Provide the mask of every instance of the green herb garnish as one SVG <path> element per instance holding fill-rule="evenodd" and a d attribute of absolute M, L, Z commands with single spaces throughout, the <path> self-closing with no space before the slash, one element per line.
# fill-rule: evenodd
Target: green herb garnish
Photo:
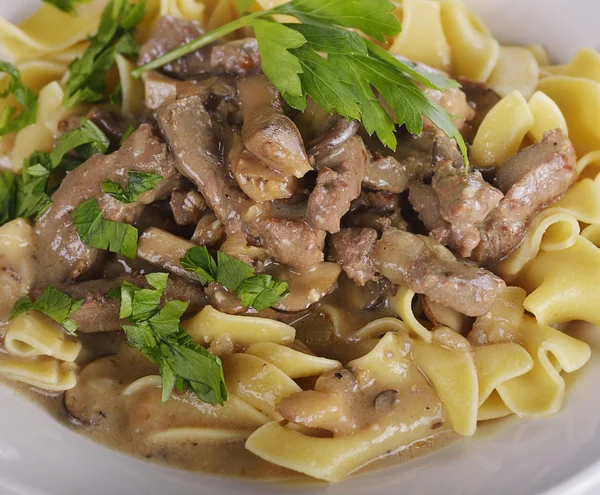
<path fill-rule="evenodd" d="M 135 259 L 137 251 L 138 230 L 134 227 L 128 224 L 114 221 L 104 218 L 100 209 L 97 199 L 91 199 L 80 203 L 71 214 L 72 220 L 76 230 L 82 242 L 88 246 L 121 254 L 131 259 Z"/>
<path fill-rule="evenodd" d="M 0 170 L 0 226 L 1 226 L 15 218 L 17 185 L 17 177 L 11 172 L 7 170 Z"/>
<path fill-rule="evenodd" d="M 78 325 L 73 319 L 67 318 L 81 307 L 84 301 L 74 299 L 51 286 L 46 286 L 41 294 L 34 303 L 27 297 L 23 297 L 17 301 L 13 307 L 9 316 L 9 320 L 14 318 L 19 315 L 32 310 L 36 310 L 46 315 L 61 325 L 67 333 L 74 335 L 77 329 Z"/>
<path fill-rule="evenodd" d="M 217 261 L 212 257 L 205 246 L 190 248 L 180 262 L 183 268 L 194 273 L 200 282 L 204 285 L 216 281 L 238 296 L 244 306 L 260 310 L 268 308 L 275 304 L 278 300 L 289 292 L 288 283 L 275 279 L 269 275 L 255 275 L 253 267 L 239 260 L 220 251 L 217 252 Z"/>
<path fill-rule="evenodd" d="M 0 116 L 0 136 L 2 136 L 16 132 L 36 122 L 37 108 L 37 96 L 28 88 L 23 84 L 19 70 L 11 64 L 4 61 L 0 61 L 0 73 L 6 73 L 10 80 L 6 89 L 0 93 L 0 98 L 7 98 L 10 94 L 22 107 L 22 111 L 16 115 L 18 108 L 11 106 L 6 106 Z"/>
<path fill-rule="evenodd" d="M 375 133 L 384 145 L 394 150 L 398 142 L 395 135 L 396 125 L 378 99 L 378 94 L 384 98 L 393 112 L 398 125 L 405 125 L 410 133 L 419 134 L 423 128 L 422 117 L 428 118 L 449 137 L 455 139 L 468 163 L 467 148 L 461 135 L 452 122 L 451 115 L 436 103 L 429 100 L 417 84 L 438 90 L 459 87 L 458 83 L 437 73 L 421 70 L 415 64 L 402 62 L 350 29 L 360 31 L 365 35 L 379 41 L 384 41 L 386 36 L 394 36 L 400 32 L 400 23 L 393 14 L 394 4 L 388 0 L 294 0 L 276 7 L 249 14 L 212 31 L 136 69 L 133 73 L 136 77 L 147 70 L 159 68 L 172 61 L 211 43 L 241 27 L 250 26 L 254 29 L 262 61 L 262 70 L 290 106 L 299 110 L 305 110 L 307 94 L 328 112 L 336 112 L 349 119 L 361 120 L 369 134 Z M 272 19 L 275 14 L 291 15 L 302 24 L 279 24 Z"/>
<path fill-rule="evenodd" d="M 58 9 L 71 15 L 77 15 L 77 5 L 80 4 L 87 3 L 91 0 L 43 0 L 43 2 L 52 5 Z"/>
<path fill-rule="evenodd" d="M 105 100 L 106 87 L 105 78 L 106 73 L 113 65 L 116 53 L 121 53 L 125 55 L 132 55 L 137 53 L 138 49 L 133 37 L 133 33 L 137 25 L 143 20 L 145 13 L 145 0 L 134 4 L 126 0 L 111 0 L 105 8 L 102 15 L 98 31 L 90 40 L 90 44 L 82 56 L 74 60 L 69 66 L 70 74 L 65 89 L 65 106 L 71 107 L 79 103 L 91 103 Z"/>
<path fill-rule="evenodd" d="M 166 288 L 168 273 L 155 273 L 145 276 L 152 289 L 143 289 L 126 281 L 122 283 L 120 296 L 121 300 L 120 317 L 128 322 L 122 326 L 130 346 L 139 350 L 147 359 L 160 366 L 160 374 L 162 378 L 162 401 L 166 403 L 175 387 L 179 390 L 188 390 L 195 394 L 203 401 L 212 404 L 223 404 L 227 397 L 227 393 L 221 360 L 193 341 L 191 337 L 180 326 L 180 321 L 189 303 L 175 300 L 167 302 L 161 309 L 160 302 Z"/>
<path fill-rule="evenodd" d="M 62 136 L 58 144 L 52 151 L 50 155 L 53 168 L 58 167 L 67 153 L 74 150 L 86 160 L 97 153 L 105 154 L 110 146 L 110 142 L 106 135 L 90 120 L 86 118 L 81 120 L 79 127 L 68 131 Z"/>
<path fill-rule="evenodd" d="M 161 175 L 130 170 L 128 173 L 129 181 L 125 190 L 119 183 L 109 180 L 104 181 L 102 185 L 103 191 L 119 201 L 125 203 L 132 203 L 138 201 L 140 195 L 147 191 L 155 189 L 163 178 Z"/>

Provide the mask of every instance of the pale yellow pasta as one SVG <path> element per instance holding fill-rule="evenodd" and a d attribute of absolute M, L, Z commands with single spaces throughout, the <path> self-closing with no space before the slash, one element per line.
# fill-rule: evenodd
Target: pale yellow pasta
<path fill-rule="evenodd" d="M 507 159 L 518 151 L 523 139 L 532 127 L 534 123 L 533 115 L 526 100 L 520 92 L 513 91 L 497 103 L 485 117 L 475 136 L 471 150 L 472 159 L 475 165 L 482 167 L 501 166 Z"/>
<path fill-rule="evenodd" d="M 528 104 L 533 117 L 533 125 L 529 131 L 529 136 L 532 141 L 536 142 L 542 140 L 545 132 L 556 129 L 562 129 L 568 136 L 568 130 L 566 121 L 559 107 L 554 101 L 541 91 L 536 91 L 529 100 Z"/>
<path fill-rule="evenodd" d="M 402 0 L 402 31 L 396 37 L 388 49 L 391 53 L 401 55 L 414 61 L 426 64 L 431 67 L 448 72 L 450 70 L 451 58 L 450 48 L 444 32 L 441 20 L 441 8 L 440 3 L 433 0 Z"/>
<path fill-rule="evenodd" d="M 215 428 L 188 427 L 182 428 L 174 428 L 150 434 L 148 437 L 153 443 L 174 443 L 181 444 L 182 442 L 197 441 L 204 442 L 244 440 L 250 436 L 254 430 Z"/>
<path fill-rule="evenodd" d="M 63 391 L 68 390 L 74 387 L 76 383 L 76 364 L 69 362 L 63 362 L 51 357 L 43 356 L 26 359 L 21 358 L 0 356 L 0 373 L 4 378 L 28 384 L 40 389 L 50 391 Z"/>
<path fill-rule="evenodd" d="M 538 89 L 548 95 L 552 100 L 556 102 L 565 117 L 569 131 L 569 136 L 572 141 L 578 156 L 600 149 L 600 83 L 583 78 L 558 75 L 544 78 L 538 82 Z"/>
<path fill-rule="evenodd" d="M 81 343 L 75 338 L 66 334 L 58 323 L 42 314 L 34 310 L 15 317 L 9 322 L 4 341 L 4 347 L 12 355 L 22 357 L 51 356 L 63 361 L 75 361 L 81 349 Z"/>
<path fill-rule="evenodd" d="M 0 227 L 0 319 L 6 321 L 14 304 L 20 297 L 28 293 L 31 288 L 35 272 L 34 255 L 34 230 L 27 220 L 20 218 L 12 221 Z"/>
<path fill-rule="evenodd" d="M 441 7 L 442 21 L 445 33 L 451 47 L 452 67 L 455 74 L 463 76 L 475 81 L 486 82 L 493 70 L 499 56 L 499 44 L 494 38 L 482 30 L 481 26 L 473 22 L 473 18 L 462 0 L 442 0 Z"/>
<path fill-rule="evenodd" d="M 272 319 L 227 314 L 218 311 L 211 306 L 206 306 L 200 313 L 182 323 L 182 327 L 190 334 L 195 341 L 201 344 L 209 344 L 220 337 L 229 338 L 234 345 L 243 348 L 259 342 L 272 342 L 285 345 L 293 343 L 295 336 L 295 328 Z"/>
<path fill-rule="evenodd" d="M 497 62 L 487 82 L 487 84 L 501 96 L 505 96 L 516 90 L 520 92 L 527 100 L 534 92 L 538 82 L 539 72 L 539 67 L 536 59 L 533 53 L 526 48 L 518 46 L 501 46 Z"/>
<path fill-rule="evenodd" d="M 121 108 L 122 112 L 125 116 L 134 117 L 140 115 L 142 111 L 142 103 L 144 99 L 144 87 L 141 79 L 133 77 L 131 73 L 135 69 L 136 65 L 118 53 L 115 58 L 120 80 L 122 95 L 122 104 Z"/>
<path fill-rule="evenodd" d="M 513 414 L 511 410 L 506 405 L 496 390 L 494 390 L 484 403 L 478 408 L 478 421 L 484 421 L 494 419 L 502 418 Z"/>
<path fill-rule="evenodd" d="M 293 380 L 277 367 L 261 358 L 248 354 L 234 354 L 223 358 L 223 366 L 228 390 L 235 395 L 273 420 L 282 421 L 283 417 L 277 412 L 276 407 L 280 400 L 302 390 Z"/>
<path fill-rule="evenodd" d="M 415 339 L 412 344 L 412 356 L 415 363 L 433 385 L 447 409 L 453 429 L 458 433 L 465 436 L 471 436 L 476 432 L 478 401 L 478 383 L 477 372 L 469 343 L 460 335 L 446 328 L 445 332 L 452 332 L 459 345 L 453 348 L 444 346 L 438 341 L 439 329 L 433 332 L 434 341 L 430 343 Z"/>
<path fill-rule="evenodd" d="M 560 73 L 561 75 L 585 78 L 600 83 L 600 55 L 597 51 L 586 48 L 580 48 L 570 62 L 561 68 Z"/>
<path fill-rule="evenodd" d="M 431 332 L 417 319 L 413 311 L 412 304 L 415 294 L 413 291 L 411 291 L 405 287 L 398 287 L 396 294 L 390 298 L 388 303 L 390 307 L 403 321 L 409 328 L 412 333 L 420 337 L 426 342 L 432 342 L 432 337 Z"/>
<path fill-rule="evenodd" d="M 579 236 L 574 245 L 564 250 L 552 251 L 542 251 L 522 270 L 517 281 L 529 294 L 524 303 L 525 308 L 533 314 L 541 324 L 552 324 L 575 320 L 584 320 L 600 326 L 600 313 L 596 305 L 600 298 L 600 249 L 584 237 Z"/>
<path fill-rule="evenodd" d="M 364 340 L 362 339 L 379 338 L 389 332 L 397 332 L 410 331 L 410 328 L 401 319 L 390 317 L 382 317 L 370 322 L 357 331 L 353 336 L 356 339 Z"/>
<path fill-rule="evenodd" d="M 320 375 L 326 371 L 333 369 L 340 368 L 341 364 L 339 361 L 311 355 L 290 348 L 282 345 L 269 342 L 260 342 L 252 345 L 246 349 L 245 353 L 261 358 L 277 367 L 292 379 Z"/>
<path fill-rule="evenodd" d="M 582 230 L 581 235 L 586 238 L 596 246 L 600 248 L 600 224 L 594 225 L 589 225 Z"/>
<path fill-rule="evenodd" d="M 66 108 L 63 103 L 64 93 L 58 82 L 51 82 L 40 91 L 38 101 L 38 108 L 37 112 L 36 123 L 26 127 L 17 133 L 11 158 L 13 166 L 13 171 L 18 172 L 22 171 L 23 160 L 28 157 L 35 151 L 51 151 L 54 145 L 54 140 L 58 130 L 58 123 L 71 115 L 81 112 L 81 107 Z"/>
<path fill-rule="evenodd" d="M 443 409 L 435 393 L 410 358 L 410 343 L 406 337 L 388 333 L 369 354 L 348 364 L 361 383 L 368 383 L 382 390 L 398 390 L 400 398 L 405 394 L 412 396 L 410 401 L 400 401 L 398 408 L 368 427 L 353 434 L 326 438 L 315 438 L 272 422 L 260 428 L 247 439 L 246 448 L 267 461 L 328 481 L 336 481 L 367 462 L 384 454 L 407 446 L 419 439 L 431 435 L 431 424 L 444 422 Z M 419 396 L 412 394 L 411 390 L 419 390 Z M 445 431 L 443 426 L 437 431 Z"/>
<path fill-rule="evenodd" d="M 80 15 L 72 16 L 61 11 L 53 6 L 46 4 L 42 5 L 34 14 L 17 26 L 0 17 L 0 44 L 11 56 L 17 62 L 38 58 L 48 54 L 62 51 L 95 34 L 100 20 L 100 13 L 106 4 L 108 0 L 96 0 L 80 7 Z"/>
<path fill-rule="evenodd" d="M 546 50 L 543 45 L 538 43 L 534 43 L 526 46 L 527 49 L 531 51 L 537 61 L 539 66 L 545 66 L 549 65 L 549 58 Z"/>

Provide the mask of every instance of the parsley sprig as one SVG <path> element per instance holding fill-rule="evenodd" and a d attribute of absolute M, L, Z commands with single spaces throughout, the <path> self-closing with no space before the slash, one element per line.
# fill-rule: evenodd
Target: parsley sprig
<path fill-rule="evenodd" d="M 91 0 L 43 0 L 43 2 L 52 5 L 58 9 L 62 11 L 71 15 L 77 15 L 77 4 L 87 3 Z"/>
<path fill-rule="evenodd" d="M 81 308 L 84 301 L 71 298 L 70 296 L 51 286 L 46 286 L 36 301 L 32 301 L 29 297 L 23 297 L 17 301 L 13 307 L 9 316 L 9 320 L 14 318 L 19 315 L 32 310 L 36 310 L 44 314 L 60 324 L 67 333 L 74 335 L 78 326 L 77 322 L 69 318 L 71 314 Z"/>
<path fill-rule="evenodd" d="M 104 181 L 102 185 L 103 191 L 119 201 L 125 203 L 133 203 L 138 201 L 140 195 L 148 191 L 156 189 L 156 188 L 163 178 L 161 175 L 131 170 L 128 173 L 129 182 L 125 189 L 117 182 L 109 180 Z"/>
<path fill-rule="evenodd" d="M 128 321 L 122 326 L 130 346 L 139 350 L 150 361 L 159 365 L 162 379 L 162 401 L 167 402 L 173 389 L 188 390 L 196 394 L 202 401 L 214 404 L 223 404 L 227 397 L 227 393 L 221 360 L 193 341 L 180 325 L 180 321 L 187 308 L 188 303 L 176 300 L 169 301 L 160 309 L 161 299 L 166 288 L 168 273 L 156 273 L 145 276 L 152 289 L 140 288 L 126 281 L 122 284 L 120 294 L 121 303 L 120 310 L 120 318 Z"/>
<path fill-rule="evenodd" d="M 28 88 L 22 83 L 20 72 L 16 67 L 9 63 L 4 61 L 0 61 L 0 73 L 4 73 L 8 75 L 9 80 L 8 85 L 4 91 L 0 92 L 0 98 L 7 98 L 10 94 L 21 105 L 22 111 L 17 114 L 18 108 L 11 106 L 6 106 L 0 116 L 0 136 L 2 136 L 16 132 L 31 124 L 35 123 L 37 114 L 37 96 Z"/>
<path fill-rule="evenodd" d="M 137 55 L 138 48 L 133 36 L 136 27 L 143 19 L 145 15 L 145 0 L 135 3 L 131 3 L 127 0 L 111 0 L 104 9 L 97 33 L 90 40 L 90 44 L 82 56 L 74 60 L 69 67 L 70 73 L 65 89 L 65 106 L 71 107 L 79 103 L 92 103 L 105 100 L 107 90 L 105 80 L 106 73 L 113 65 L 116 52 L 125 55 Z"/>
<path fill-rule="evenodd" d="M 395 133 L 396 125 L 378 99 L 378 94 L 382 96 L 394 113 L 398 125 L 405 125 L 409 133 L 418 134 L 423 130 L 422 117 L 428 118 L 449 137 L 455 139 L 468 163 L 467 148 L 461 135 L 454 125 L 450 114 L 436 103 L 428 99 L 418 85 L 439 90 L 458 87 L 458 83 L 432 71 L 424 70 L 413 64 L 400 61 L 355 31 L 359 31 L 368 37 L 381 41 L 400 32 L 400 23 L 392 13 L 395 7 L 389 0 L 293 0 L 277 7 L 249 14 L 212 31 L 136 69 L 133 73 L 136 77 L 149 69 L 155 69 L 217 40 L 223 36 L 243 27 L 250 26 L 254 29 L 262 60 L 262 70 L 290 106 L 299 110 L 305 110 L 307 95 L 311 97 L 328 112 L 336 112 L 349 119 L 361 120 L 369 134 L 376 133 L 383 145 L 395 150 L 397 143 Z M 302 24 L 280 24 L 273 20 L 275 14 L 291 15 Z"/>
<path fill-rule="evenodd" d="M 244 306 L 260 310 L 268 308 L 275 304 L 278 300 L 289 292 L 288 284 L 265 274 L 255 275 L 253 267 L 239 260 L 220 251 L 217 252 L 217 261 L 212 257 L 205 246 L 190 248 L 180 262 L 183 268 L 194 273 L 200 282 L 204 285 L 216 281 L 238 296 Z"/>

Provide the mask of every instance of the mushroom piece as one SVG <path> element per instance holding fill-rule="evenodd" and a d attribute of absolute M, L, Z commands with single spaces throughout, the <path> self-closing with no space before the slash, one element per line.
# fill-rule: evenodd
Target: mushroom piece
<path fill-rule="evenodd" d="M 453 309 L 436 302 L 426 296 L 421 296 L 421 302 L 423 310 L 428 320 L 436 326 L 447 327 L 464 336 L 469 332 L 472 326 L 474 319 L 461 313 Z"/>
<path fill-rule="evenodd" d="M 341 271 L 341 266 L 335 263 L 323 262 L 311 270 L 300 272 L 295 272 L 282 265 L 274 263 L 265 266 L 260 269 L 261 273 L 268 274 L 280 280 L 287 282 L 289 286 L 289 294 L 278 301 L 273 307 L 278 310 L 288 312 L 295 312 L 302 311 L 308 308 L 313 304 L 319 301 L 336 287 L 336 283 Z"/>
<path fill-rule="evenodd" d="M 204 214 L 198 222 L 192 238 L 193 243 L 200 245 L 211 247 L 217 245 L 225 239 L 225 231 L 223 225 L 213 212 L 209 211 Z"/>
<path fill-rule="evenodd" d="M 180 263 L 180 259 L 184 257 L 190 248 L 197 247 L 194 243 L 157 228 L 152 227 L 146 230 L 141 236 L 138 245 L 137 256 L 142 259 L 160 268 L 165 269 L 172 273 L 188 278 L 195 279 L 194 274 L 184 269 Z"/>

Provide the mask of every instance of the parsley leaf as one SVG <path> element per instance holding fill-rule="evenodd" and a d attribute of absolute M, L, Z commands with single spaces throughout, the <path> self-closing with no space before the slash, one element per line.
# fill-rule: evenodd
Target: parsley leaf
<path fill-rule="evenodd" d="M 176 300 L 169 301 L 160 309 L 160 302 L 165 290 L 168 277 L 166 273 L 156 273 L 145 276 L 152 289 L 143 289 L 125 281 L 121 287 L 121 304 L 120 317 L 126 319 L 128 323 L 122 325 L 130 346 L 136 348 L 150 361 L 159 365 L 162 379 L 162 401 L 167 402 L 174 388 L 190 390 L 203 401 L 213 404 L 223 404 L 227 398 L 227 394 L 221 360 L 193 341 L 191 337 L 180 326 L 180 321 L 187 308 L 188 303 Z"/>
<path fill-rule="evenodd" d="M 217 252 L 217 263 L 212 257 L 205 246 L 190 248 L 180 262 L 183 268 L 196 274 L 199 281 L 204 285 L 216 281 L 238 296 L 244 306 L 251 307 L 258 310 L 262 310 L 272 306 L 282 297 L 288 293 L 288 283 L 278 280 L 269 275 L 255 275 L 253 267 L 239 260 L 220 251 Z"/>
<path fill-rule="evenodd" d="M 102 185 L 103 191 L 119 201 L 126 203 L 132 203 L 137 201 L 142 193 L 155 189 L 163 178 L 161 175 L 130 170 L 128 173 L 129 181 L 125 191 L 119 183 L 109 180 L 104 181 Z"/>
<path fill-rule="evenodd" d="M 126 0 L 111 0 L 104 9 L 97 33 L 90 40 L 90 44 L 82 56 L 74 60 L 69 66 L 70 74 L 65 89 L 65 106 L 71 107 L 79 103 L 104 101 L 106 91 L 105 74 L 112 67 L 116 53 L 131 55 L 137 53 L 138 48 L 131 33 L 142 20 L 145 14 L 145 0 L 133 4 Z"/>
<path fill-rule="evenodd" d="M 205 285 L 216 280 L 217 276 L 217 264 L 211 255 L 210 255 L 206 246 L 202 246 L 189 249 L 186 253 L 185 257 L 180 260 L 182 267 L 188 271 L 195 273 L 202 285 Z"/>
<path fill-rule="evenodd" d="M 243 305 L 258 310 L 262 310 L 270 307 L 278 301 L 281 297 L 289 292 L 287 283 L 275 279 L 270 275 L 261 274 L 251 277 L 243 281 L 238 290 L 238 294 Z"/>
<path fill-rule="evenodd" d="M 37 96 L 28 88 L 23 84 L 19 70 L 13 65 L 4 61 L 0 61 L 0 73 L 6 73 L 10 80 L 6 89 L 0 93 L 0 98 L 7 98 L 10 94 L 23 108 L 20 114 L 16 115 L 17 107 L 7 106 L 0 115 L 0 136 L 2 136 L 16 132 L 31 124 L 35 123 L 37 114 Z"/>
<path fill-rule="evenodd" d="M 133 71 L 135 77 L 145 71 L 158 68 L 244 26 L 254 27 L 262 62 L 262 70 L 289 105 L 298 110 L 305 110 L 306 96 L 310 96 L 329 113 L 335 112 L 348 119 L 361 120 L 370 135 L 375 133 L 383 144 L 394 151 L 397 144 L 396 131 L 397 127 L 380 100 L 380 95 L 392 110 L 398 125 L 405 125 L 409 132 L 416 134 L 422 132 L 422 118 L 428 118 L 450 138 L 455 139 L 461 150 L 468 170 L 467 148 L 461 135 L 452 122 L 450 114 L 427 98 L 419 86 L 441 90 L 459 86 L 457 83 L 434 71 L 395 57 L 379 47 L 366 37 L 381 41 L 400 32 L 401 26 L 394 14 L 395 5 L 389 0 L 293 0 L 273 8 L 252 13 L 203 35 Z M 302 24 L 279 24 L 272 19 L 275 14 L 292 15 Z"/>
<path fill-rule="evenodd" d="M 76 322 L 68 317 L 74 312 L 81 308 L 84 301 L 74 299 L 51 286 L 46 286 L 41 294 L 34 303 L 27 297 L 23 297 L 16 302 L 11 311 L 8 319 L 12 319 L 19 315 L 32 310 L 36 310 L 44 314 L 63 326 L 67 333 L 74 335 L 78 326 Z"/>
<path fill-rule="evenodd" d="M 134 227 L 125 223 L 109 220 L 103 217 L 97 199 L 94 198 L 83 202 L 75 208 L 71 215 L 73 223 L 80 238 L 83 243 L 91 247 L 102 249 L 121 254 L 131 259 L 136 258 L 137 248 L 138 230 Z"/>
<path fill-rule="evenodd" d="M 58 9 L 71 15 L 77 15 L 77 4 L 87 3 L 91 0 L 43 0 L 43 2 L 52 5 Z"/>
<path fill-rule="evenodd" d="M 7 170 L 0 170 L 0 226 L 1 226 L 15 218 L 17 183 L 17 177 L 11 172 Z"/>
<path fill-rule="evenodd" d="M 90 120 L 86 118 L 81 120 L 79 128 L 68 130 L 62 137 L 59 143 L 52 151 L 50 155 L 53 168 L 58 167 L 66 154 L 71 151 L 74 150 L 85 159 L 88 159 L 96 153 L 105 154 L 109 148 L 110 142 L 106 135 Z"/>

